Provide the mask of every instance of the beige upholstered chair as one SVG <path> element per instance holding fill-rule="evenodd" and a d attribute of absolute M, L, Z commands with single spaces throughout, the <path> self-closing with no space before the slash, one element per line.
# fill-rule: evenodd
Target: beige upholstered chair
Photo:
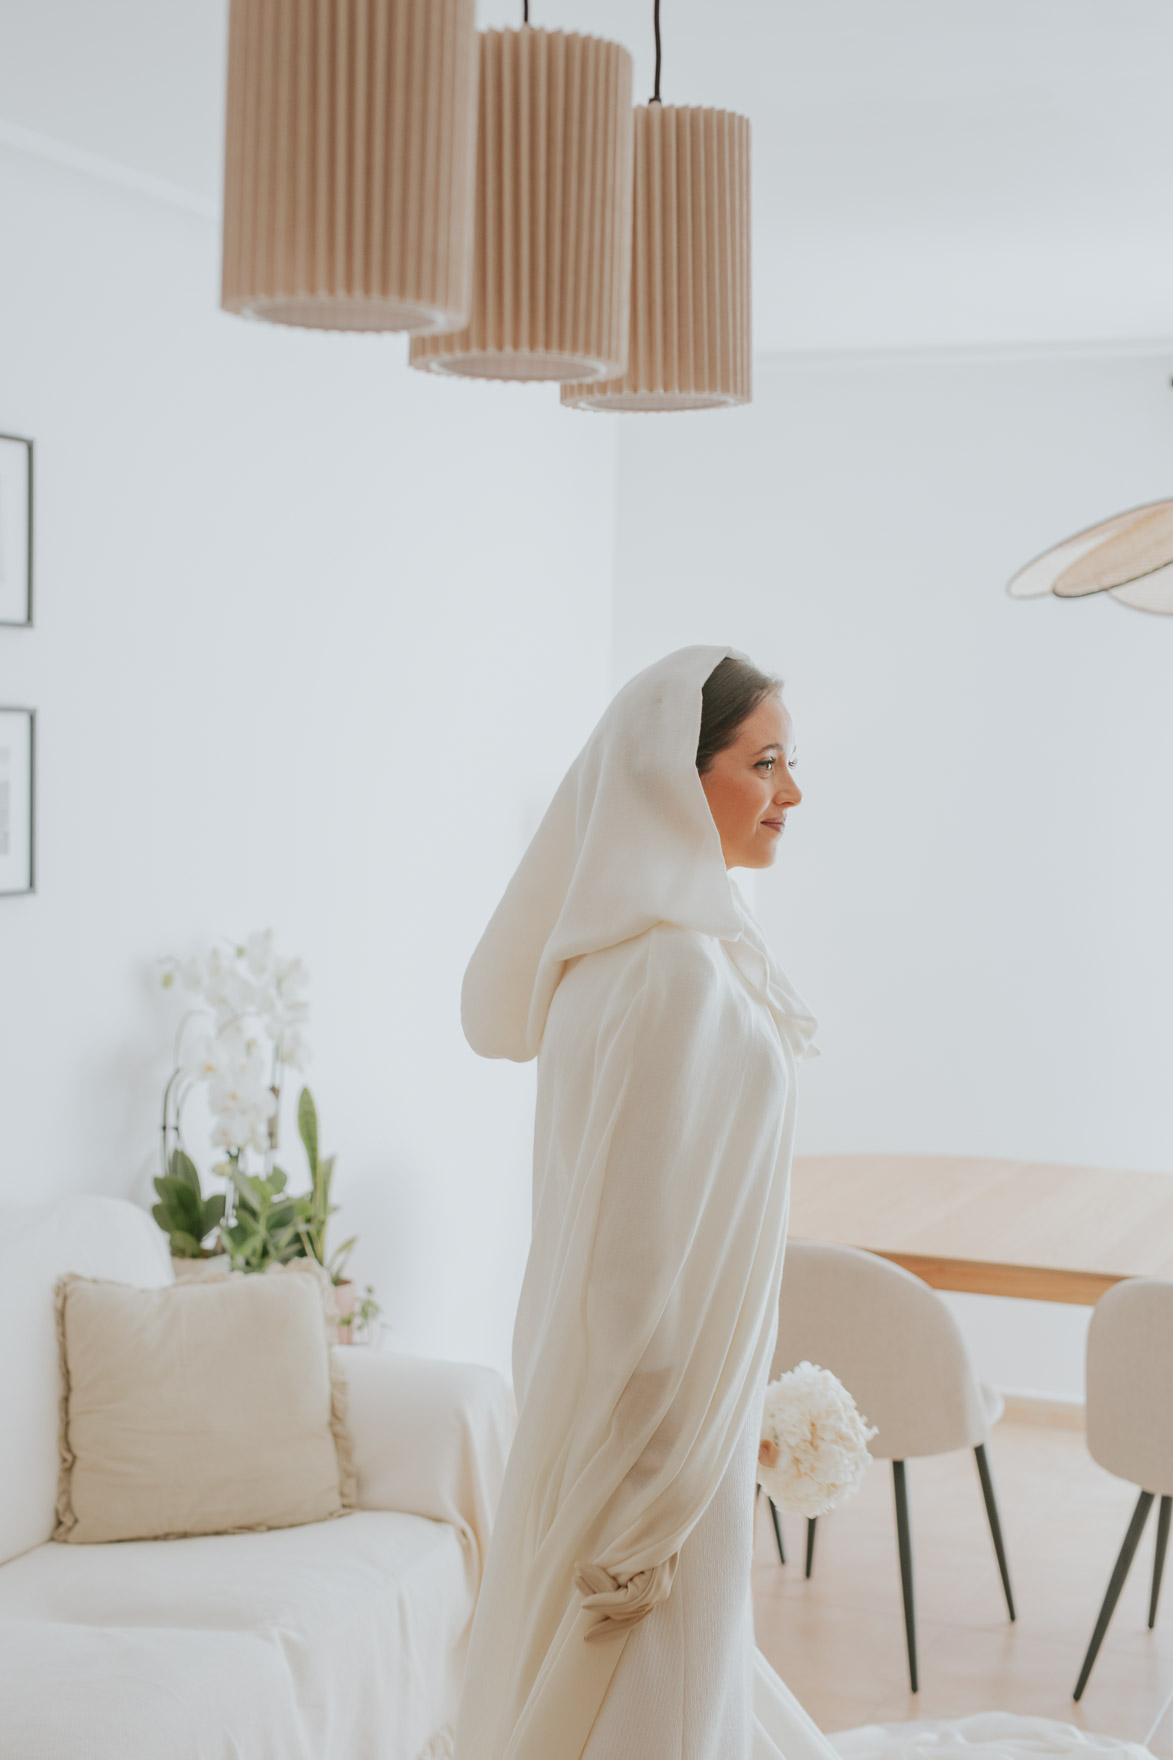
<path fill-rule="evenodd" d="M 833 1372 L 850 1392 L 862 1414 L 879 1430 L 870 1445 L 872 1455 L 892 1462 L 911 1691 L 918 1691 L 915 1610 L 908 1498 L 905 1462 L 913 1457 L 973 1448 L 1011 1621 L 1015 1613 L 996 1500 L 985 1449 L 990 1428 L 1002 1411 L 1001 1396 L 978 1382 L 956 1321 L 940 1297 L 924 1281 L 877 1255 L 847 1247 L 792 1239 L 787 1246 L 781 1293 L 778 1342 L 770 1374 L 773 1380 L 805 1359 Z M 806 1576 L 812 1573 L 815 1521 L 807 1529 Z"/>
<path fill-rule="evenodd" d="M 1093 1313 L 1087 1341 L 1087 1445 L 1093 1459 L 1111 1473 L 1142 1488 L 1109 1582 L 1073 1697 L 1081 1698 L 1155 1499 L 1160 1498 L 1148 1625 L 1154 1627 L 1173 1504 L 1173 1280 L 1137 1277 L 1117 1284 L 1103 1295 Z"/>

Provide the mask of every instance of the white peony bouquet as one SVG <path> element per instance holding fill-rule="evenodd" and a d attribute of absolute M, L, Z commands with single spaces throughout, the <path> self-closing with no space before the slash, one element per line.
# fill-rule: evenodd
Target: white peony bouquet
<path fill-rule="evenodd" d="M 834 1374 L 806 1361 L 768 1385 L 764 1404 L 757 1478 L 779 1511 L 807 1517 L 824 1515 L 857 1492 L 870 1458 L 866 1443 L 878 1432 L 862 1418 L 850 1394 Z"/>

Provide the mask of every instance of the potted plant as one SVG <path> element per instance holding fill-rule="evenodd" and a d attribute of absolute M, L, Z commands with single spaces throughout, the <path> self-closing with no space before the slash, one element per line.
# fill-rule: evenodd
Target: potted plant
<path fill-rule="evenodd" d="M 369 1337 L 381 1310 L 369 1284 L 360 1297 L 344 1270 L 356 1243 L 354 1235 L 331 1250 L 327 1243 L 335 1156 L 320 1157 L 316 1108 L 308 1086 L 298 1096 L 298 1129 L 309 1162 L 310 1190 L 291 1195 L 287 1175 L 275 1162 L 280 1098 L 288 1070 L 303 1068 L 308 1054 L 302 1029 L 309 1010 L 303 994 L 307 974 L 300 960 L 279 957 L 270 930 L 185 962 L 166 960 L 162 981 L 165 988 L 178 983 L 200 999 L 178 1024 L 173 1070 L 163 1094 L 163 1172 L 154 1182 L 159 1201 L 151 1212 L 169 1240 L 177 1275 L 204 1274 L 198 1262 L 214 1259 L 227 1270 L 257 1272 L 307 1259 L 320 1268 L 330 1320 L 339 1343 Z M 203 1083 L 213 1118 L 212 1143 L 224 1153 L 212 1170 L 226 1181 L 226 1193 L 204 1197 L 198 1171 L 183 1142 L 183 1111 L 195 1088 Z M 199 1020 L 204 1030 L 194 1037 L 188 1030 Z"/>

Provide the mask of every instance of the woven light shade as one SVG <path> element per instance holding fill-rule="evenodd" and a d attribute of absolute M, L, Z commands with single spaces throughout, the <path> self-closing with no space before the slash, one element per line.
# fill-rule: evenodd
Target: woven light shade
<path fill-rule="evenodd" d="M 1173 501 L 1161 501 L 1124 512 L 1071 537 L 1026 565 L 1009 583 L 1010 595 L 1021 598 L 1041 596 L 1049 592 L 1066 599 L 1106 592 L 1130 607 L 1173 615 Z"/>
<path fill-rule="evenodd" d="M 667 107 L 654 102 L 635 111 L 635 191 L 630 354 L 625 375 L 605 382 L 563 385 L 561 398 L 569 408 L 611 411 L 665 411 L 707 409 L 749 402 L 751 394 L 750 220 L 750 130 L 747 118 L 721 109 Z"/>
<path fill-rule="evenodd" d="M 471 300 L 476 84 L 475 0 L 232 0 L 229 47 L 222 296 L 224 310 L 277 323 L 335 330 L 389 331 L 451 329 L 466 322 Z"/>
<path fill-rule="evenodd" d="M 470 323 L 454 335 L 412 338 L 409 364 L 422 370 L 487 379 L 558 380 L 608 378 L 624 370 L 627 357 L 632 227 L 632 61 L 626 49 L 600 38 L 528 28 L 481 33 L 474 284 Z"/>

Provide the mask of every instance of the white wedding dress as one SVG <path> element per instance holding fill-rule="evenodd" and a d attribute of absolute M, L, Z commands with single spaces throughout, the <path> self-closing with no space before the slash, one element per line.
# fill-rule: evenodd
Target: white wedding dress
<path fill-rule="evenodd" d="M 538 1062 L 531 1243 L 514 1332 L 513 1376 L 519 1416 L 475 1612 L 454 1747 L 455 1760 L 837 1760 L 841 1749 L 821 1733 L 754 1646 L 750 1594 L 754 1475 L 763 1398 L 777 1330 L 799 1060 L 811 1054 L 815 1022 L 782 971 L 728 873 L 695 764 L 704 680 L 730 649 L 692 647 L 670 655 L 632 680 L 616 697 L 565 777 L 470 961 L 461 994 L 464 1032 L 480 1055 Z M 856 1733 L 851 1760 L 971 1753 L 972 1727 L 917 1725 L 914 1734 Z M 1033 1731 L 988 1750 L 1003 1760 L 1071 1751 Z"/>

